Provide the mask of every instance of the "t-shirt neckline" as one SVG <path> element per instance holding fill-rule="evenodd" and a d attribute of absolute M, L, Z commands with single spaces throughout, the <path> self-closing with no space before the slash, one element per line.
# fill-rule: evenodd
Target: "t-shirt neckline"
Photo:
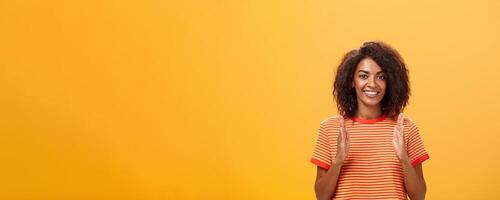
<path fill-rule="evenodd" d="M 373 119 L 363 119 L 355 117 L 352 117 L 351 119 L 356 122 L 364 124 L 370 124 L 382 121 L 386 119 L 387 117 L 386 115 L 382 115 L 378 117 Z"/>

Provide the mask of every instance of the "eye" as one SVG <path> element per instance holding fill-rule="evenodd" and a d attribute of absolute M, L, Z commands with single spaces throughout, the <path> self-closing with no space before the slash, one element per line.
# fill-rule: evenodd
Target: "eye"
<path fill-rule="evenodd" d="M 359 77 L 361 79 L 367 79 L 368 77 L 368 75 L 364 74 L 360 74 Z"/>
<path fill-rule="evenodd" d="M 383 75 L 381 75 L 377 77 L 379 80 L 385 80 L 385 76 Z"/>

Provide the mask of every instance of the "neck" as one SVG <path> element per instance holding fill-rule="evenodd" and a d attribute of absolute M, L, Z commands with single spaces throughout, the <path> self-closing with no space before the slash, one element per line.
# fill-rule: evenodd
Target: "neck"
<path fill-rule="evenodd" d="M 356 118 L 365 119 L 367 120 L 374 119 L 381 116 L 382 115 L 382 111 L 380 106 L 367 107 L 359 105 L 355 115 Z"/>

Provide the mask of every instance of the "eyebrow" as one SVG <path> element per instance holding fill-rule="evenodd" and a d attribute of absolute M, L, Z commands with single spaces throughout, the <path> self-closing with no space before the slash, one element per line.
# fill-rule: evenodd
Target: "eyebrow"
<path fill-rule="evenodd" d="M 369 72 L 364 70 L 360 70 L 357 72 L 363 72 L 369 74 Z M 380 71 L 375 74 L 378 74 L 383 73 L 383 71 Z"/>

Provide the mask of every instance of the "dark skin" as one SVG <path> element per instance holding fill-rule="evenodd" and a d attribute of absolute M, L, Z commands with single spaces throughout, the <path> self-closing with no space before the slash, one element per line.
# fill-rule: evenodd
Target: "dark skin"
<path fill-rule="evenodd" d="M 381 69 L 371 58 L 365 58 L 358 64 L 353 84 L 356 89 L 357 98 L 359 103 L 356 113 L 356 117 L 363 119 L 373 119 L 378 117 L 382 114 L 380 102 L 385 92 L 386 83 Z M 425 199 L 426 186 L 421 163 L 413 167 L 408 156 L 404 135 L 404 118 L 402 112 L 398 117 L 397 124 L 394 128 L 393 141 L 394 151 L 400 162 L 403 170 L 405 187 L 411 200 L 418 200 Z M 342 117 L 339 118 L 340 129 L 337 141 L 337 151 L 335 159 L 332 162 L 329 171 L 318 166 L 315 184 L 315 192 L 317 200 L 330 200 L 335 194 L 338 179 L 342 169 L 344 162 L 348 156 L 349 148 L 349 135 Z M 364 94 L 367 90 L 369 94 Z"/>

